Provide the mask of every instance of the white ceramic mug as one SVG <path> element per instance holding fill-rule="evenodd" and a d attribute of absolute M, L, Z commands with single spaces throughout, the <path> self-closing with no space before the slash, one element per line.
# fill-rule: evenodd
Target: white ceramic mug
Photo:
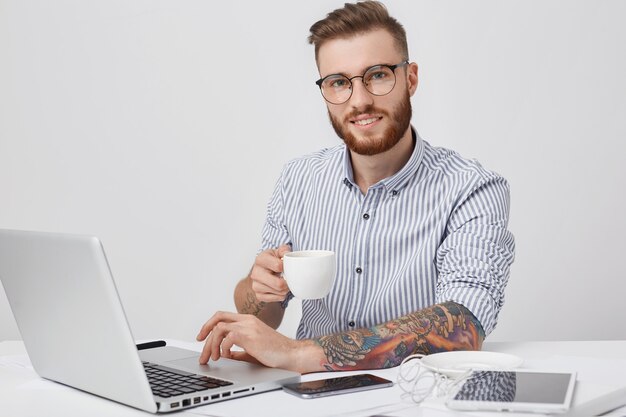
<path fill-rule="evenodd" d="M 334 282 L 336 271 L 336 259 L 335 252 L 324 250 L 306 250 L 285 253 L 283 257 L 283 276 L 287 283 L 293 295 L 300 299 L 317 299 L 325 297 L 329 292 Z"/>

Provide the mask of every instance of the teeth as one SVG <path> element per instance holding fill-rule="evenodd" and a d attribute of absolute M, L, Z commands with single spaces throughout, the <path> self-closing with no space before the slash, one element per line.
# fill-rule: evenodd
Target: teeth
<path fill-rule="evenodd" d="M 378 120 L 378 118 L 370 118 L 366 119 L 355 121 L 355 124 L 363 126 L 370 124 Z"/>

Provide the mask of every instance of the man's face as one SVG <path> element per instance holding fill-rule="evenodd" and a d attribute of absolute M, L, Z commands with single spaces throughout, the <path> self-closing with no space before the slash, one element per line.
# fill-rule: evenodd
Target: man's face
<path fill-rule="evenodd" d="M 392 91 L 385 96 L 375 96 L 366 90 L 360 77 L 353 79 L 352 95 L 348 101 L 339 105 L 327 103 L 328 111 L 331 123 L 337 134 L 353 152 L 363 155 L 375 155 L 389 150 L 399 141 L 409 128 L 411 116 L 410 96 L 414 93 L 417 85 L 417 65 L 411 65 L 395 68 L 396 84 Z M 396 47 L 392 36 L 386 30 L 377 30 L 345 39 L 338 39 L 327 41 L 320 47 L 318 55 L 318 65 L 321 77 L 333 74 L 343 74 L 349 78 L 362 75 L 368 68 L 378 64 L 395 65 L 403 61 L 403 57 Z"/>

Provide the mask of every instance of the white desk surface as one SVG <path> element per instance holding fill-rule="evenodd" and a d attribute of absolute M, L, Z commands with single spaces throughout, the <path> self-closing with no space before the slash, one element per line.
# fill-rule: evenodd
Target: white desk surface
<path fill-rule="evenodd" d="M 384 416 L 444 416 L 479 415 L 475 413 L 454 413 L 436 404 L 417 406 L 406 398 L 401 398 L 402 390 L 395 384 L 394 387 L 346 395 L 309 400 L 303 400 L 281 391 L 275 391 L 209 405 L 175 413 L 173 415 L 200 415 L 218 417 L 342 416 L 347 417 Z M 22 341 L 6 341 L 0 343 L 0 416 L 14 417 L 27 416 L 147 416 L 147 413 L 73 389 L 41 379 L 31 368 Z M 482 350 L 502 352 L 518 355 L 524 359 L 524 369 L 575 370 L 578 374 L 577 388 L 586 391 L 573 400 L 577 406 L 584 396 L 586 404 L 598 392 L 608 392 L 626 387 L 626 341 L 573 341 L 569 342 L 486 342 Z M 398 368 L 371 372 L 395 381 Z M 169 344 L 199 350 L 200 344 L 168 340 Z M 329 377 L 331 373 L 304 375 L 303 380 Z M 626 406 L 609 414 L 615 416 L 626 416 Z M 626 390 L 621 395 L 626 405 Z M 486 413 L 492 416 L 498 413 Z"/>

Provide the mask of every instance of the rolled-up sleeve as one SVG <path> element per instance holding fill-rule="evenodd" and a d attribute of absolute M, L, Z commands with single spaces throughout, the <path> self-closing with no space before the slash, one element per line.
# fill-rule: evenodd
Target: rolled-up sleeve
<path fill-rule="evenodd" d="M 468 193 L 458 201 L 450 215 L 445 236 L 437 251 L 436 260 L 439 278 L 436 290 L 436 302 L 454 301 L 468 308 L 480 322 L 487 336 L 496 326 L 499 313 L 504 302 L 504 293 L 510 274 L 510 269 L 514 259 L 515 242 L 512 233 L 507 229 L 509 216 L 510 198 L 509 185 L 505 179 L 495 174 L 490 176 L 476 178 Z"/>

